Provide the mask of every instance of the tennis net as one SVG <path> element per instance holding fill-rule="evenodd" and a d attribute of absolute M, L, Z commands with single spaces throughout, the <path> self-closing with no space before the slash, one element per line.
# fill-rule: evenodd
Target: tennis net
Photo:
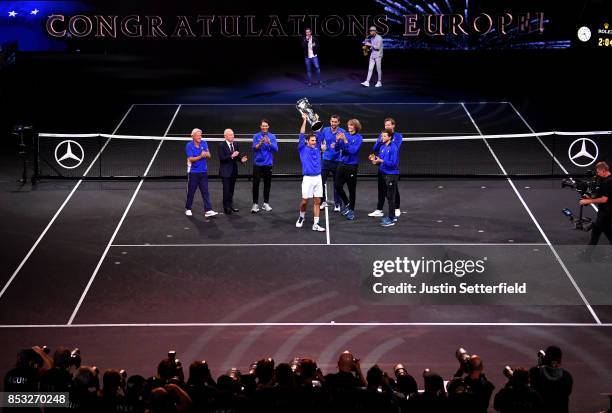
<path fill-rule="evenodd" d="M 400 172 L 403 177 L 554 177 L 568 174 L 581 175 L 593 166 L 596 160 L 603 159 L 612 160 L 612 131 L 571 132 L 553 132 L 495 135 L 483 135 L 404 137 L 400 150 Z M 53 178 L 76 179 L 166 178 L 184 178 L 186 174 L 185 146 L 191 137 L 134 136 L 99 134 L 65 134 L 39 133 L 36 142 L 36 174 L 39 179 Z M 301 166 L 297 150 L 297 135 L 278 138 L 279 151 L 274 156 L 273 174 L 277 176 L 301 177 Z M 367 160 L 376 140 L 376 136 L 366 135 L 360 151 L 359 176 L 375 176 L 378 169 Z M 224 139 L 220 136 L 205 136 L 212 158 L 207 161 L 210 177 L 218 174 L 219 163 L 217 154 L 219 145 Z M 239 168 L 239 176 L 250 176 L 252 172 L 252 138 L 236 138 L 235 142 L 238 149 L 249 157 L 247 163 Z"/>

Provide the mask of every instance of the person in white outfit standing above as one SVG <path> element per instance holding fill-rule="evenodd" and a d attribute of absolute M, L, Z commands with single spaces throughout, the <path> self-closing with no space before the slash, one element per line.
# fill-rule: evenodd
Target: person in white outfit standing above
<path fill-rule="evenodd" d="M 382 87 L 382 76 L 381 63 L 383 55 L 383 39 L 377 32 L 377 28 L 373 25 L 370 29 L 370 37 L 364 41 L 364 45 L 370 47 L 370 54 L 368 72 L 367 79 L 361 83 L 363 86 L 370 87 L 370 80 L 372 76 L 374 67 L 375 65 L 378 75 L 378 80 L 374 87 Z"/>

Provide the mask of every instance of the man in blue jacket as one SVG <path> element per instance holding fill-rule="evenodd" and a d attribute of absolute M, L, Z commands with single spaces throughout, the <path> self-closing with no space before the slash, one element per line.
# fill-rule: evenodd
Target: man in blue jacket
<path fill-rule="evenodd" d="M 339 152 L 335 151 L 336 141 L 336 137 L 338 133 L 346 134 L 346 131 L 340 127 L 340 117 L 337 115 L 332 115 L 330 119 L 330 126 L 324 128 L 319 132 L 317 134 L 317 141 L 320 142 L 324 141 L 326 145 L 326 149 L 323 154 L 322 174 L 323 194 L 323 201 L 321 204 L 321 209 L 328 207 L 327 198 L 328 196 L 326 186 L 327 177 L 331 174 L 333 179 L 334 203 L 335 204 L 334 211 L 338 212 L 341 208 L 339 195 L 336 190 L 336 176 L 340 154 Z"/>
<path fill-rule="evenodd" d="M 359 158 L 359 150 L 363 140 L 362 136 L 358 133 L 361 129 L 361 125 L 358 119 L 351 119 L 347 122 L 348 134 L 340 133 L 336 134 L 336 140 L 335 151 L 340 154 L 339 162 L 335 182 L 335 188 L 340 198 L 345 206 L 341 214 L 348 220 L 353 220 L 355 207 L 357 178 Z M 348 189 L 349 195 L 348 198 L 343 188 L 346 183 Z"/>
<path fill-rule="evenodd" d="M 324 232 L 325 228 L 319 225 L 320 205 L 320 199 L 323 194 L 323 186 L 321 176 L 321 151 L 326 149 L 325 142 L 320 142 L 314 134 L 310 134 L 306 137 L 305 132 L 307 118 L 302 114 L 303 120 L 300 131 L 298 149 L 302 167 L 303 178 L 302 183 L 302 198 L 299 209 L 299 216 L 296 222 L 296 227 L 301 228 L 304 222 L 308 199 L 313 198 L 313 204 L 314 222 L 312 228 L 313 231 Z"/>
<path fill-rule="evenodd" d="M 399 177 L 399 152 L 398 148 L 393 142 L 393 132 L 388 129 L 381 132 L 381 145 L 378 156 L 372 153 L 369 158 L 374 165 L 379 165 L 379 171 L 382 176 L 385 183 L 385 193 L 388 204 L 389 214 L 381 220 L 380 225 L 384 227 L 393 226 L 397 221 L 395 214 L 394 202 L 396 194 Z"/>
<path fill-rule="evenodd" d="M 208 186 L 207 165 L 206 158 L 210 158 L 210 154 L 207 143 L 202 137 L 202 130 L 195 128 L 191 134 L 192 140 L 186 144 L 187 169 L 188 183 L 187 198 L 185 208 L 185 215 L 192 216 L 192 208 L 195 192 L 199 188 L 203 199 L 205 216 L 210 217 L 218 214 L 212 208 Z"/>
<path fill-rule="evenodd" d="M 260 210 L 258 205 L 259 197 L 259 187 L 261 178 L 263 178 L 264 184 L 264 202 L 261 208 L 268 212 L 272 210 L 269 204 L 272 174 L 273 160 L 273 154 L 278 151 L 277 141 L 275 135 L 269 132 L 269 122 L 264 118 L 260 123 L 260 127 L 261 131 L 253 136 L 253 141 L 252 146 L 254 153 L 253 180 L 253 204 L 251 212 L 256 214 Z"/>
<path fill-rule="evenodd" d="M 383 209 L 386 195 L 386 185 L 383 176 L 379 170 L 378 177 L 378 197 L 376 210 L 367 215 L 371 217 L 384 217 Z M 395 131 L 396 125 L 395 120 L 388 116 L 384 121 L 384 126 L 385 130 L 390 130 L 392 133 L 392 142 L 398 147 L 398 155 L 403 139 L 401 133 Z M 401 214 L 400 205 L 400 197 L 399 188 L 396 188 L 396 194 L 394 202 L 395 208 L 395 214 L 396 218 L 399 218 Z M 373 153 L 376 154 L 382 146 L 382 137 L 380 134 L 379 137 L 373 148 Z"/>

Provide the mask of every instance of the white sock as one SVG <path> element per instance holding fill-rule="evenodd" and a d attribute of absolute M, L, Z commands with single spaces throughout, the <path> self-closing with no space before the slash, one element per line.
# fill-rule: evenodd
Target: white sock
<path fill-rule="evenodd" d="M 318 225 L 319 221 L 319 217 L 314 217 L 314 225 Z"/>
<path fill-rule="evenodd" d="M 305 213 L 307 212 L 303 211 L 300 211 L 300 216 L 301 218 L 305 218 Z"/>

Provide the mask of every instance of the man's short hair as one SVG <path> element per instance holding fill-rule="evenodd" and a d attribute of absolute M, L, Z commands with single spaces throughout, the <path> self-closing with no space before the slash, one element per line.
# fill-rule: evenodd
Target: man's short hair
<path fill-rule="evenodd" d="M 560 363 L 562 359 L 562 351 L 559 347 L 555 346 L 550 346 L 546 349 L 545 353 L 546 355 L 545 357 L 547 361 L 555 361 Z"/>
<path fill-rule="evenodd" d="M 332 114 L 330 118 L 331 119 L 336 119 L 340 122 L 341 119 L 339 115 L 336 114 Z"/>
<path fill-rule="evenodd" d="M 596 162 L 595 168 L 598 169 L 602 169 L 606 171 L 609 171 L 610 169 L 609 165 L 605 161 L 601 161 L 597 163 Z"/>
<path fill-rule="evenodd" d="M 262 120 L 261 118 L 260 125 L 264 123 L 267 123 L 269 126 L 269 121 L 265 118 L 263 118 Z"/>
<path fill-rule="evenodd" d="M 202 130 L 198 128 L 194 128 L 191 133 L 191 135 L 192 137 L 196 135 L 198 133 L 202 133 Z"/>
<path fill-rule="evenodd" d="M 163 380 L 167 380 L 175 376 L 176 372 L 176 367 L 174 361 L 168 358 L 164 358 L 166 359 L 161 360 L 158 366 L 157 372 L 159 377 Z"/>
<path fill-rule="evenodd" d="M 394 126 L 396 123 L 393 117 L 388 117 L 384 119 L 385 124 L 387 122 L 391 122 Z"/>
<path fill-rule="evenodd" d="M 362 129 L 362 126 L 359 120 L 357 119 L 350 119 L 348 122 L 348 124 L 353 124 L 354 127 L 357 133 L 358 132 Z"/>
<path fill-rule="evenodd" d="M 62 347 L 58 347 L 54 353 L 54 366 L 63 369 L 70 367 L 70 361 L 71 353 L 69 349 Z"/>
<path fill-rule="evenodd" d="M 381 136 L 383 132 L 387 134 L 391 137 L 393 137 L 393 132 L 389 129 L 383 129 L 381 132 Z"/>
<path fill-rule="evenodd" d="M 307 134 L 306 139 L 307 141 L 310 140 L 311 137 L 314 137 L 316 140 L 316 135 L 312 133 L 308 133 L 310 134 Z"/>

